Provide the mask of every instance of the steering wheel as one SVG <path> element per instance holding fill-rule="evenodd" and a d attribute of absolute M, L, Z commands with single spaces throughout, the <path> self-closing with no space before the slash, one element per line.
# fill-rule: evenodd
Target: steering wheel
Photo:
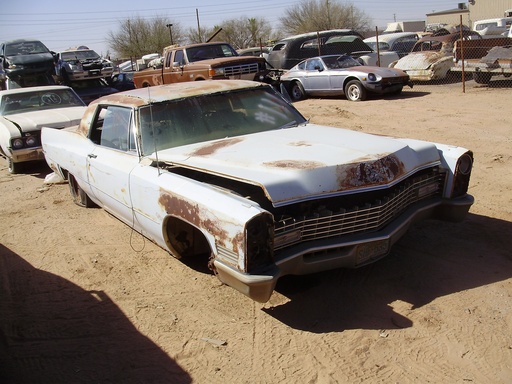
<path fill-rule="evenodd" d="M 53 105 L 57 105 L 61 104 L 62 101 L 60 96 L 58 94 L 54 93 L 46 93 L 41 96 L 41 99 L 44 104 Z"/>

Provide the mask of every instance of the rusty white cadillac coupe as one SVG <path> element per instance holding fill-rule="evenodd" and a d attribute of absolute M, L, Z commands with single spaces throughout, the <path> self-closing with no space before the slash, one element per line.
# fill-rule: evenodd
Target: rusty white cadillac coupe
<path fill-rule="evenodd" d="M 72 196 L 77 204 L 87 207 L 97 204 L 178 258 L 203 258 L 221 281 L 257 301 L 265 303 L 270 297 L 280 276 L 290 274 L 306 274 L 339 267 L 358 267 L 372 262 L 388 254 L 391 247 L 415 221 L 428 218 L 458 221 L 464 218 L 473 202 L 473 197 L 467 193 L 473 161 L 472 151 L 463 148 L 416 140 L 381 137 L 343 129 L 316 125 L 309 122 L 271 86 L 249 81 L 218 80 L 164 85 L 118 93 L 98 99 L 89 106 L 79 126 L 58 130 L 44 128 L 42 132 L 43 149 L 49 166 L 61 177 L 68 180 Z"/>

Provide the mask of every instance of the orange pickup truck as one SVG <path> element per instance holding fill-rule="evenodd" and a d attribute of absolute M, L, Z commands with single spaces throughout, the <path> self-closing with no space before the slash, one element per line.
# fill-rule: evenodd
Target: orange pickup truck
<path fill-rule="evenodd" d="M 140 88 L 178 82 L 214 79 L 241 79 L 265 82 L 266 77 L 270 71 L 266 68 L 266 61 L 263 57 L 249 56 L 239 56 L 232 46 L 224 42 L 215 42 L 180 46 L 171 46 L 164 49 L 161 66 L 154 68 L 148 68 L 134 73 L 134 83 L 136 88 Z"/>

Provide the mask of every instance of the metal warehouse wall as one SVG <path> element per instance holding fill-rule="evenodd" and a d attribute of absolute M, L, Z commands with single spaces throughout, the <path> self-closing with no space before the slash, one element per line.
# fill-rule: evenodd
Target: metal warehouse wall
<path fill-rule="evenodd" d="M 454 9 L 427 14 L 427 24 L 440 23 L 458 24 L 460 21 L 460 15 L 462 15 L 463 23 L 471 27 L 474 21 L 484 19 L 504 17 L 504 12 L 507 10 L 512 10 L 512 0 L 475 0 L 471 2 L 460 3 L 454 2 Z M 459 9 L 459 5 L 463 5 L 467 9 Z"/>

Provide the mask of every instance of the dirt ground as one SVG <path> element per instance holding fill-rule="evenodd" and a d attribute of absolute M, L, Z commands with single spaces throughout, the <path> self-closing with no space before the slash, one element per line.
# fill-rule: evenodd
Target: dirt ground
<path fill-rule="evenodd" d="M 475 162 L 470 188 L 476 203 L 463 223 L 429 221 L 418 224 L 393 248 L 391 256 L 358 270 L 336 270 L 314 275 L 282 278 L 269 302 L 260 305 L 222 283 L 204 269 L 185 265 L 102 210 L 80 208 L 72 203 L 66 184 L 46 185 L 43 180 L 50 171 L 43 165 L 18 175 L 9 175 L 6 161 L 0 161 L 0 382 L 17 383 L 265 383 L 512 383 L 512 126 L 511 114 L 512 82 L 486 88 L 469 81 L 463 94 L 461 84 L 416 86 L 399 96 L 354 103 L 343 99 L 310 99 L 296 103 L 297 108 L 314 122 L 379 134 L 416 138 L 462 146 L 474 150 Z"/>

